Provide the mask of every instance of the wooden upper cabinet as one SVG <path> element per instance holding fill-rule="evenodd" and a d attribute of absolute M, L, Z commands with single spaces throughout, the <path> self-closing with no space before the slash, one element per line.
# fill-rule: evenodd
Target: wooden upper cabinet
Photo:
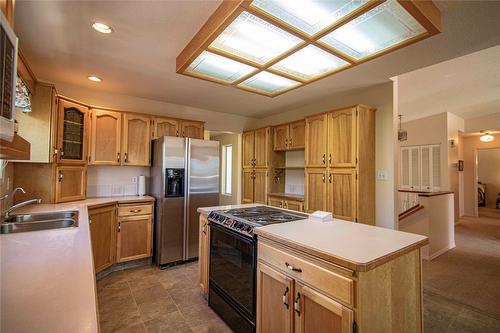
<path fill-rule="evenodd" d="M 242 184 L 242 202 L 245 203 L 253 203 L 254 201 L 254 175 L 253 170 L 249 169 L 243 169 Z"/>
<path fill-rule="evenodd" d="M 197 139 L 204 139 L 204 124 L 203 122 L 182 120 L 180 123 L 180 132 L 183 137 L 185 137 Z"/>
<path fill-rule="evenodd" d="M 153 126 L 152 139 L 156 139 L 165 136 L 179 136 L 179 120 L 170 118 L 166 118 L 154 117 L 153 120 Z"/>
<path fill-rule="evenodd" d="M 305 123 L 305 162 L 307 167 L 326 167 L 327 141 L 327 114 L 322 114 L 306 118 Z"/>
<path fill-rule="evenodd" d="M 327 211 L 332 212 L 335 218 L 337 218 L 352 221 L 356 221 L 356 191 L 357 193 L 356 184 L 356 170 L 350 169 L 331 169 L 328 175 L 328 180 Z"/>
<path fill-rule="evenodd" d="M 122 165 L 147 166 L 150 164 L 150 117 L 136 114 L 123 113 L 123 117 L 122 148 Z"/>
<path fill-rule="evenodd" d="M 255 137 L 254 156 L 255 160 L 253 165 L 258 168 L 261 167 L 267 167 L 269 163 L 268 158 L 269 134 L 270 128 L 263 128 L 255 130 Z"/>
<path fill-rule="evenodd" d="M 87 159 L 88 128 L 89 126 L 89 110 L 86 106 L 68 101 L 63 99 L 59 99 L 58 126 L 58 155 L 57 162 L 61 164 L 87 164 Z"/>
<path fill-rule="evenodd" d="M 293 280 L 285 275 L 260 262 L 257 269 L 257 298 L 258 302 L 257 307 L 257 333 L 269 333 L 273 332 L 288 333 L 293 333 Z"/>
<path fill-rule="evenodd" d="M 116 233 L 117 227 L 115 214 L 116 210 L 115 204 L 111 206 L 89 209 L 89 222 L 92 248 L 95 271 L 97 273 L 111 266 L 115 262 L 116 242 Z"/>
<path fill-rule="evenodd" d="M 294 122 L 290 124 L 289 125 L 289 132 L 288 149 L 303 149 L 305 146 L 305 121 L 301 120 L 301 121 Z"/>
<path fill-rule="evenodd" d="M 91 112 L 91 124 L 90 157 L 90 164 L 95 165 L 120 165 L 122 157 L 121 152 L 122 115 L 120 112 L 108 111 L 104 110 L 94 109 Z"/>
<path fill-rule="evenodd" d="M 352 108 L 350 109 L 335 111 L 328 115 L 329 120 L 328 139 L 328 159 L 330 167 L 356 167 L 357 147 L 356 141 L 357 133 L 356 108 Z"/>
<path fill-rule="evenodd" d="M 288 148 L 289 132 L 289 124 L 283 124 L 285 125 L 281 125 L 274 127 L 274 145 L 273 149 L 276 151 L 283 151 L 287 149 Z"/>
<path fill-rule="evenodd" d="M 296 281 L 295 284 L 294 306 L 295 310 L 295 332 L 300 333 L 351 333 L 353 326 L 353 311 L 330 298 Z"/>
<path fill-rule="evenodd" d="M 325 211 L 326 207 L 327 192 L 326 183 L 326 169 L 307 169 L 305 172 L 305 206 L 306 212 L 310 213 L 319 210 Z"/>
<path fill-rule="evenodd" d="M 86 199 L 86 166 L 74 166 L 58 165 L 55 168 L 56 185 L 55 183 L 55 199 L 56 203 L 80 200 Z"/>
<path fill-rule="evenodd" d="M 246 131 L 248 132 L 243 132 L 242 138 L 243 160 L 243 168 L 252 168 L 254 163 L 254 159 L 255 137 L 255 132 L 253 131 Z"/>

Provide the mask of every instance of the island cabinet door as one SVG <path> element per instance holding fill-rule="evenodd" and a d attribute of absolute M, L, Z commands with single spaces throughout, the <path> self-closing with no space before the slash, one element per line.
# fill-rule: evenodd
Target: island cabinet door
<path fill-rule="evenodd" d="M 118 221 L 117 248 L 117 262 L 122 262 L 149 257 L 152 255 L 152 215 L 145 215 L 143 216 L 134 216 L 120 217 Z"/>
<path fill-rule="evenodd" d="M 328 163 L 330 167 L 356 167 L 357 143 L 357 134 L 356 108 L 351 108 L 353 109 L 341 110 L 330 113 L 328 117 Z"/>
<path fill-rule="evenodd" d="M 254 173 L 253 179 L 254 177 L 254 202 L 257 203 L 263 204 L 267 204 L 267 195 L 268 197 L 267 183 L 268 171 L 264 169 L 264 170 L 255 169 L 253 175 Z"/>
<path fill-rule="evenodd" d="M 350 309 L 314 290 L 296 281 L 295 286 L 294 303 L 293 303 L 295 314 L 295 333 L 351 333 L 353 330 L 353 313 Z"/>
<path fill-rule="evenodd" d="M 123 114 L 123 131 L 122 148 L 121 150 L 123 154 L 122 161 L 122 165 L 141 166 L 149 166 L 150 162 L 150 117 L 141 115 L 129 114 Z"/>
<path fill-rule="evenodd" d="M 291 333 L 293 330 L 293 280 L 285 275 L 276 271 L 265 264 L 258 263 L 257 280 L 257 333 Z"/>
<path fill-rule="evenodd" d="M 243 172 L 243 179 L 242 184 L 243 190 L 242 188 L 243 197 L 242 199 L 243 203 L 253 203 L 254 201 L 254 174 L 253 170 L 244 169 Z"/>
<path fill-rule="evenodd" d="M 326 207 L 326 199 L 327 195 L 326 190 L 326 169 L 307 169 L 305 173 L 305 184 L 306 212 L 310 213 L 319 210 L 325 211 Z"/>
<path fill-rule="evenodd" d="M 357 199 L 356 190 L 356 170 L 350 169 L 331 169 L 328 175 L 328 182 L 327 189 L 328 187 L 327 200 L 327 211 L 332 212 L 335 217 L 341 219 L 352 221 L 356 221 L 356 197 Z"/>
<path fill-rule="evenodd" d="M 255 162 L 254 155 L 254 151 L 255 145 L 254 147 L 255 132 L 253 131 L 249 131 L 247 132 L 243 132 L 242 138 L 243 144 L 243 168 L 251 168 L 253 167 Z"/>
<path fill-rule="evenodd" d="M 199 224 L 199 285 L 204 295 L 208 294 L 209 268 L 209 254 L 210 250 L 209 237 L 209 232 L 208 221 L 206 215 L 200 215 Z"/>
<path fill-rule="evenodd" d="M 110 205 L 112 206 L 89 209 L 89 222 L 92 248 L 95 271 L 97 273 L 109 267 L 114 263 L 116 244 L 116 223 L 115 212 L 116 210 L 115 205 Z"/>
<path fill-rule="evenodd" d="M 327 141 L 327 115 L 325 114 L 306 118 L 305 133 L 305 159 L 306 167 L 326 167 Z"/>

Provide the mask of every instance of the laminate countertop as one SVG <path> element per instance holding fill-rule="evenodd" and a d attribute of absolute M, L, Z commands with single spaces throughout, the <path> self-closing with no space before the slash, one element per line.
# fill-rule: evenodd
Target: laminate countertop
<path fill-rule="evenodd" d="M 78 227 L 8 234 L 0 235 L 1 265 L 0 279 L 1 304 L 0 331 L 21 333 L 26 332 L 62 332 L 87 333 L 99 331 L 97 316 L 95 277 L 88 219 L 88 208 L 120 203 L 145 202 L 155 201 L 153 197 L 123 197 L 91 198 L 86 200 L 57 204 L 44 204 L 27 206 L 15 211 L 16 214 L 75 210 L 79 212 Z"/>

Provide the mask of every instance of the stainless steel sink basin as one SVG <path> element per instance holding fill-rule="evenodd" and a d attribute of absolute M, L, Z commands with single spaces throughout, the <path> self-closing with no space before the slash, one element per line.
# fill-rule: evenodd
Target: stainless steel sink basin
<path fill-rule="evenodd" d="M 6 219 L 1 221 L 0 226 L 0 234 L 4 234 L 13 233 L 33 231 L 52 229 L 72 227 L 78 227 L 78 211 L 65 211 L 61 212 L 15 215 L 10 216 Z"/>

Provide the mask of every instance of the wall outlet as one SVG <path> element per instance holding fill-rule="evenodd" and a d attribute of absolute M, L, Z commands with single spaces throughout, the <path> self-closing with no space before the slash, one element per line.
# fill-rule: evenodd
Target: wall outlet
<path fill-rule="evenodd" d="M 376 177 L 377 180 L 384 181 L 388 181 L 388 174 L 386 170 L 377 170 Z"/>
<path fill-rule="evenodd" d="M 132 183 L 137 183 L 138 178 L 136 177 L 138 176 L 135 176 L 131 178 Z"/>

